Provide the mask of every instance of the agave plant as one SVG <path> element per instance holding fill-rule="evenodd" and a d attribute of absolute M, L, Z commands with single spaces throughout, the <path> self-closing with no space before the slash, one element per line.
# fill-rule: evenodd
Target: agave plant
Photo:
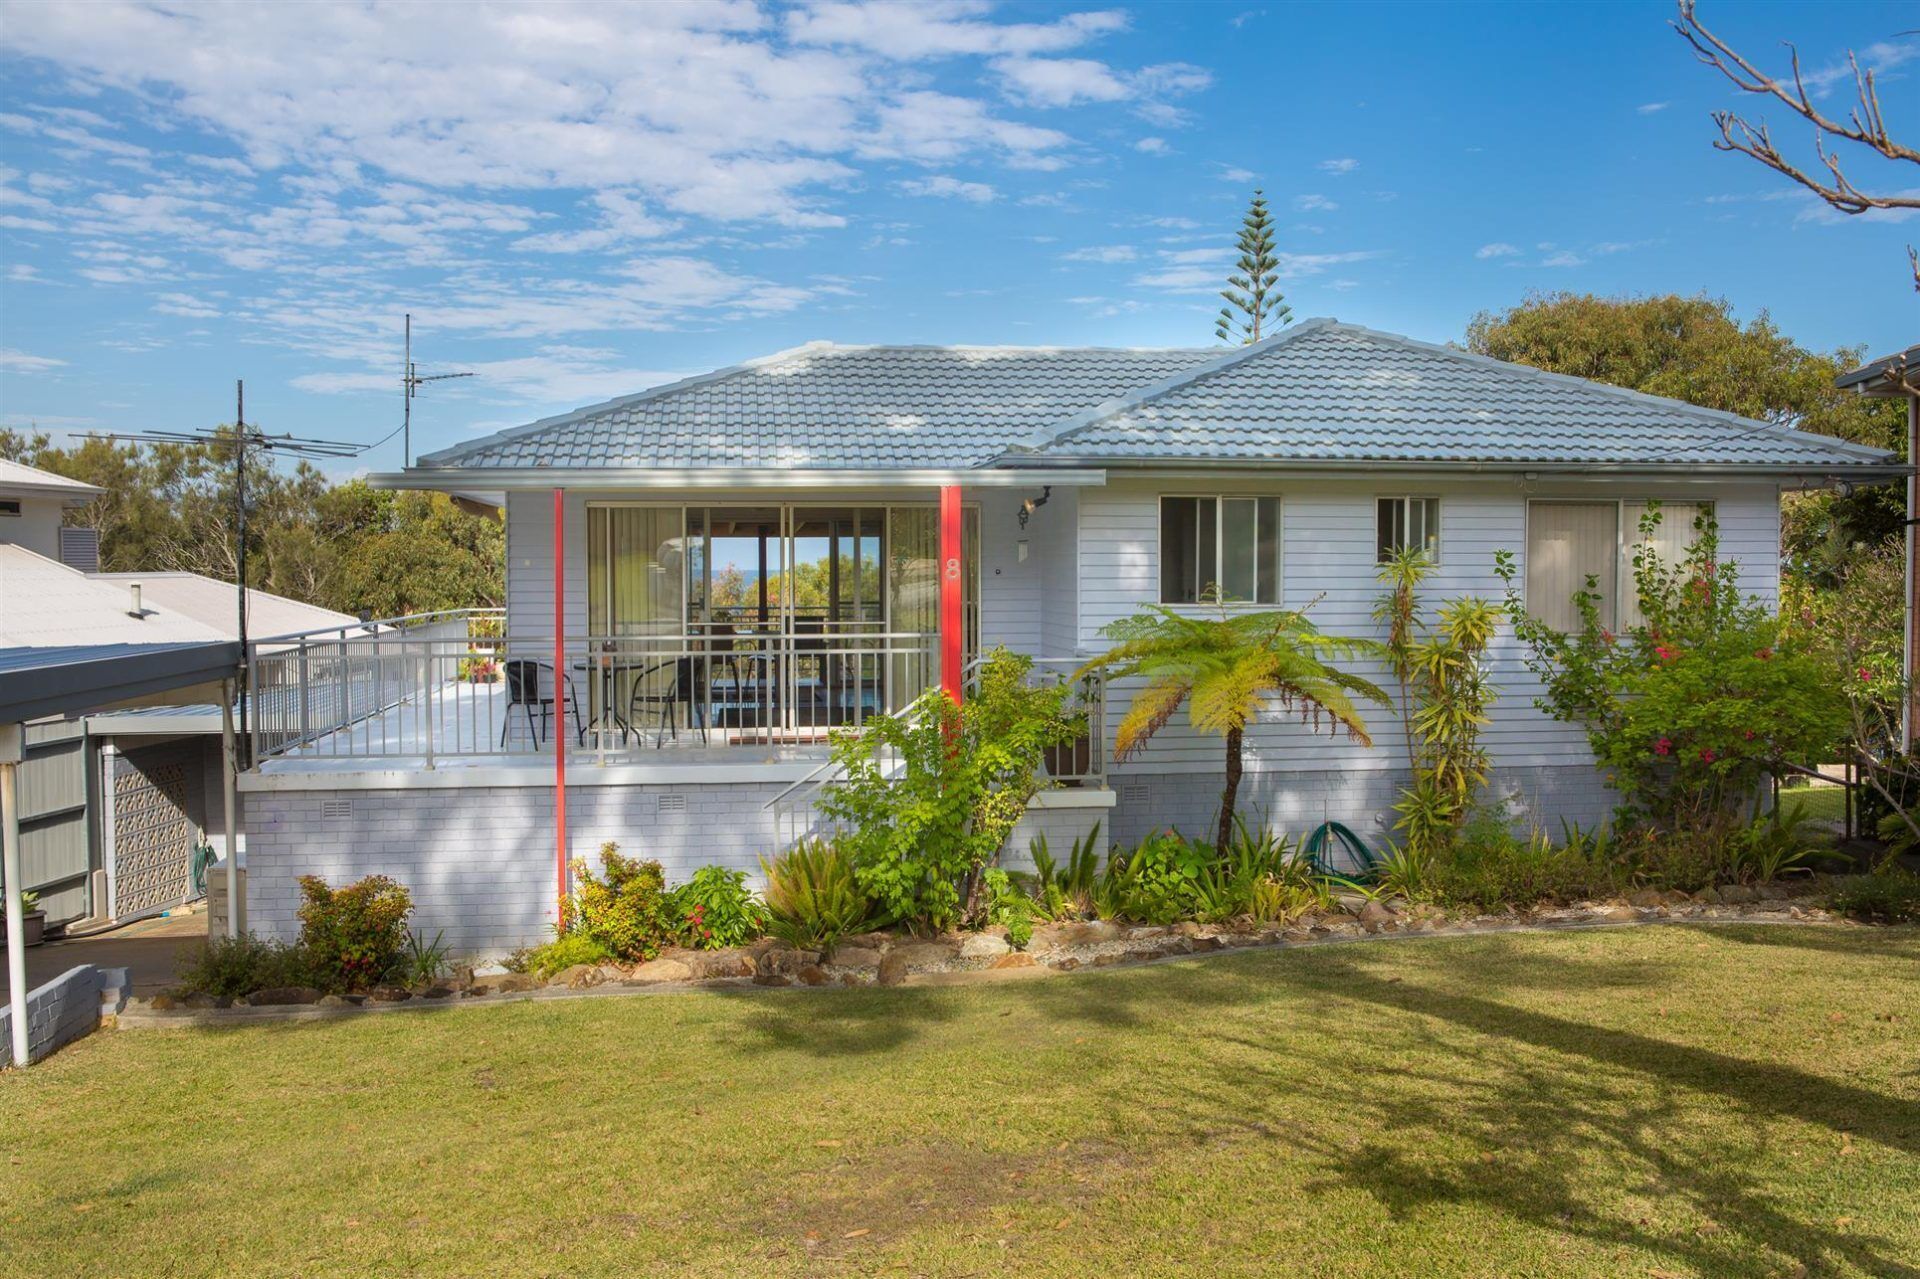
<path fill-rule="evenodd" d="M 1102 633 L 1115 647 L 1082 667 L 1075 681 L 1098 669 L 1116 677 L 1143 677 L 1146 681 L 1117 728 L 1116 760 L 1124 761 L 1140 751 L 1185 703 L 1195 728 L 1225 738 L 1226 768 L 1215 846 L 1224 850 L 1232 840 L 1237 795 L 1243 771 L 1244 732 L 1269 705 L 1294 713 L 1316 730 L 1323 726 L 1369 746 L 1371 740 L 1354 698 L 1390 706 L 1388 696 L 1372 682 L 1335 668 L 1330 660 L 1378 653 L 1380 647 L 1372 641 L 1326 635 L 1298 611 L 1234 612 L 1222 607 L 1216 616 L 1193 616 L 1157 605 L 1108 625 Z"/>

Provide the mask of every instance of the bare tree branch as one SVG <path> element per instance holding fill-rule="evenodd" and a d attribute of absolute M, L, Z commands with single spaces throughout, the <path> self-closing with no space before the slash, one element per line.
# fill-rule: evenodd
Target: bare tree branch
<path fill-rule="evenodd" d="M 1895 192 L 1877 194 L 1862 190 L 1845 174 L 1840 156 L 1827 148 L 1829 139 L 1858 144 L 1889 160 L 1920 166 L 1920 150 L 1895 140 L 1886 124 L 1873 69 L 1863 69 L 1854 51 L 1847 52 L 1857 100 L 1844 123 L 1817 108 L 1806 85 L 1796 48 L 1786 43 L 1791 65 L 1791 87 L 1763 71 L 1698 22 L 1695 0 L 1678 0 L 1679 17 L 1672 25 L 1702 63 L 1714 67 L 1740 90 L 1774 99 L 1814 126 L 1814 152 L 1830 177 L 1825 179 L 1787 158 L 1775 145 L 1767 126 L 1730 111 L 1715 111 L 1712 117 L 1722 136 L 1714 148 L 1746 155 L 1803 187 L 1840 213 L 1855 215 L 1878 209 L 1920 209 L 1920 197 Z M 1920 291 L 1920 254 L 1910 245 L 1908 251 L 1915 288 Z"/>

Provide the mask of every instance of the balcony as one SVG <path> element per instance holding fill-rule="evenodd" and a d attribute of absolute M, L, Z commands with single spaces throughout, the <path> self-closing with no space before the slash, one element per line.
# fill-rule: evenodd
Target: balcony
<path fill-rule="evenodd" d="M 902 711 L 938 680 L 935 634 L 890 631 L 878 624 L 789 622 L 786 626 L 713 625 L 668 633 L 570 639 L 557 656 L 552 635 L 506 634 L 501 613 L 463 611 L 367 623 L 347 630 L 274 637 L 252 645 L 249 737 L 254 767 L 264 773 L 369 769 L 550 766 L 556 749 L 584 765 L 821 762 L 833 732 L 858 730 L 874 714 Z M 1083 784 L 1103 776 L 1104 697 L 1091 679 L 1075 695 L 1090 724 L 1086 742 L 1050 753 L 1049 769 L 1059 781 Z M 1035 679 L 1067 679 L 1077 664 L 1072 659 L 1035 659 Z M 564 712 L 556 714 L 555 687 L 564 691 Z"/>

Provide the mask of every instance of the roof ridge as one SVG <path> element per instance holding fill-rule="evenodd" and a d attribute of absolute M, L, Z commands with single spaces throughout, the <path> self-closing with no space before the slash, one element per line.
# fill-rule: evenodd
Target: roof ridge
<path fill-rule="evenodd" d="M 1214 360 L 1108 400 L 1013 444 L 989 461 L 988 466 L 1012 454 L 1032 452 L 1063 441 L 1088 427 L 1178 389 L 1194 384 L 1254 357 L 1288 344 L 1305 334 L 1342 326 L 1332 317 L 1314 317 L 1283 329 L 1272 337 L 1230 349 Z"/>

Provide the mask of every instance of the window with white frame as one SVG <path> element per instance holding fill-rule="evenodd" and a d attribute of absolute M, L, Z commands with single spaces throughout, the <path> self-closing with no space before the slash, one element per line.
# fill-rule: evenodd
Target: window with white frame
<path fill-rule="evenodd" d="M 1711 502 L 1660 501 L 1659 521 L 1650 536 L 1642 536 L 1641 523 L 1652 503 L 1644 500 L 1573 501 L 1539 500 L 1529 504 L 1526 562 L 1526 596 L 1528 612 L 1559 631 L 1572 632 L 1581 622 L 1572 597 L 1591 582 L 1599 619 L 1609 629 L 1629 629 L 1644 622 L 1635 590 L 1634 555 L 1643 544 L 1652 547 L 1665 565 L 1679 564 L 1698 535 L 1694 526 L 1703 517 L 1711 517 Z"/>
<path fill-rule="evenodd" d="M 1160 601 L 1169 604 L 1190 604 L 1213 601 L 1272 604 L 1280 599 L 1280 501 L 1276 497 L 1166 496 L 1160 501 Z"/>
<path fill-rule="evenodd" d="M 1437 497 L 1399 496 L 1378 498 L 1376 504 L 1376 563 L 1385 564 L 1398 552 L 1413 549 L 1424 549 L 1430 559 L 1437 560 L 1439 549 L 1439 501 Z"/>

